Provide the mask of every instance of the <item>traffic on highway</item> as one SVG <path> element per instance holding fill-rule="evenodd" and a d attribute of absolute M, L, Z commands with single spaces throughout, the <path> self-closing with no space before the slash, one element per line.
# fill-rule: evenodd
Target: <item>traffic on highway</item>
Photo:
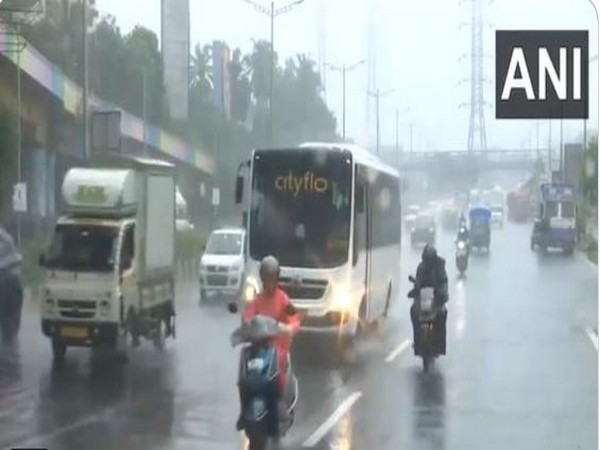
<path fill-rule="evenodd" d="M 343 4 L 345 14 L 369 19 L 348 31 L 331 12 L 338 0 L 271 2 L 270 9 L 253 0 L 214 3 L 210 21 L 189 0 L 0 1 L 0 31 L 8 41 L 0 47 L 0 121 L 0 449 L 390 450 L 405 449 L 591 450 L 598 447 L 598 383 L 597 148 L 598 90 L 588 86 L 597 45 L 587 38 L 598 31 L 583 5 L 566 5 L 575 25 L 564 33 L 565 2 L 553 0 L 539 20 L 531 13 L 531 33 L 508 31 L 515 5 L 498 5 L 496 117 L 484 124 L 483 7 L 479 0 L 469 3 L 472 79 L 468 114 L 445 105 L 450 84 L 436 74 L 443 60 L 464 45 L 447 24 L 458 25 L 462 6 L 398 5 L 353 0 Z M 376 51 L 389 53 L 380 36 L 384 30 L 397 38 L 397 52 L 412 61 L 429 48 L 436 50 L 416 75 L 375 58 Z M 526 71 L 531 46 L 540 42 L 540 89 L 551 91 L 545 108 L 521 103 L 534 91 Z M 256 39 L 252 18 L 230 14 L 238 5 L 271 17 L 271 39 Z M 333 65 L 325 49 L 345 60 L 340 48 L 357 49 L 366 41 L 365 59 Z M 382 88 L 386 81 L 402 75 L 420 89 Z M 574 71 L 555 70 L 564 60 L 554 43 L 567 45 Z M 365 80 L 347 85 L 345 77 L 365 64 Z M 566 74 L 580 75 L 579 63 L 590 67 L 583 80 L 566 81 Z M 314 31 L 318 46 L 291 39 Z M 406 47 L 406 32 L 423 46 L 415 51 Z M 585 107 L 562 98 L 561 94 L 585 97 Z M 334 30 L 344 41 L 325 45 Z M 506 42 L 517 42 L 514 52 L 506 52 Z M 341 72 L 340 80 L 332 81 L 327 72 Z M 548 132 L 548 142 L 541 143 L 541 127 Z M 525 0 L 518 11 L 532 12 Z M 404 106 L 387 110 L 386 101 Z M 279 18 L 292 10 L 299 17 Z"/>

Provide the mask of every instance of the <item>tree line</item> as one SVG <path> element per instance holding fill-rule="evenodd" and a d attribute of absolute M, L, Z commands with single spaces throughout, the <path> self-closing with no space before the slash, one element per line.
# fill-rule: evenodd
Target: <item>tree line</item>
<path fill-rule="evenodd" d="M 273 144 L 278 145 L 293 145 L 308 139 L 336 139 L 336 120 L 321 96 L 321 80 L 314 60 L 302 54 L 279 63 L 277 54 L 272 54 L 270 42 L 255 40 L 251 53 L 245 54 L 239 49 L 234 49 L 230 64 L 231 119 L 227 120 L 223 112 L 212 102 L 214 73 L 212 45 L 196 43 L 190 55 L 189 119 L 182 123 L 171 119 L 168 113 L 159 40 L 154 32 L 142 26 L 137 26 L 127 34 L 122 33 L 114 16 L 101 16 L 92 5 L 88 20 L 88 84 L 92 93 L 141 117 L 143 112 L 143 78 L 145 73 L 147 85 L 147 117 L 149 122 L 186 138 L 189 142 L 218 156 L 219 162 L 229 156 L 236 161 L 252 147 L 266 145 L 268 136 L 271 57 L 275 63 Z M 59 7 L 49 9 L 46 17 L 25 31 L 25 37 L 47 58 L 62 68 L 66 75 L 81 84 L 82 79 L 83 31 L 81 3 L 59 2 Z M 243 141 L 243 148 L 238 148 Z"/>

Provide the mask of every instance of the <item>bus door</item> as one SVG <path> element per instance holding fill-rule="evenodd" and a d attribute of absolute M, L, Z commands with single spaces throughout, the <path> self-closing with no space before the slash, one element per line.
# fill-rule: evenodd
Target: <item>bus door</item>
<path fill-rule="evenodd" d="M 363 167 L 356 165 L 356 172 L 355 198 L 354 219 L 354 232 L 353 271 L 355 280 L 362 280 L 361 285 L 364 296 L 364 303 L 360 306 L 365 309 L 360 311 L 360 316 L 368 318 L 370 314 L 369 308 L 370 300 L 371 272 L 372 232 L 372 209 L 366 171 Z"/>

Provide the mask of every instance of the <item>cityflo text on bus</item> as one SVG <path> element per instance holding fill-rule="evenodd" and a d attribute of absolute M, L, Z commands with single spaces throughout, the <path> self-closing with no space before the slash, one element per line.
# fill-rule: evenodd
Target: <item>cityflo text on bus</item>
<path fill-rule="evenodd" d="M 306 171 L 302 176 L 296 176 L 290 171 L 287 175 L 275 177 L 275 188 L 280 191 L 292 192 L 295 198 L 298 196 L 300 192 L 325 193 L 328 189 L 328 180 L 323 177 L 316 176 L 314 172 L 310 171 Z"/>

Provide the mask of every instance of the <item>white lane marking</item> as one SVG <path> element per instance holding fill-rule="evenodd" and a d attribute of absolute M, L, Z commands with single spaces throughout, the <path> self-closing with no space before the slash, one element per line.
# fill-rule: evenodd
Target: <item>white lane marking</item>
<path fill-rule="evenodd" d="M 595 331 L 590 328 L 586 328 L 585 330 L 596 351 L 598 352 L 599 346 L 599 340 L 598 336 L 595 332 Z"/>
<path fill-rule="evenodd" d="M 411 345 L 411 341 L 407 339 L 402 342 L 394 349 L 391 351 L 385 359 L 385 362 L 389 363 L 393 361 L 404 351 Z"/>
<path fill-rule="evenodd" d="M 108 408 L 98 413 L 83 418 L 68 425 L 60 427 L 49 432 L 32 436 L 18 443 L 12 443 L 5 450 L 12 448 L 31 448 L 35 446 L 41 446 L 66 433 L 72 432 L 79 428 L 87 426 L 96 422 L 100 422 L 107 421 L 121 408 L 117 407 Z"/>
<path fill-rule="evenodd" d="M 304 449 L 313 447 L 320 442 L 323 438 L 353 405 L 362 395 L 362 392 L 356 391 L 344 400 L 326 421 L 321 424 L 303 444 Z"/>

